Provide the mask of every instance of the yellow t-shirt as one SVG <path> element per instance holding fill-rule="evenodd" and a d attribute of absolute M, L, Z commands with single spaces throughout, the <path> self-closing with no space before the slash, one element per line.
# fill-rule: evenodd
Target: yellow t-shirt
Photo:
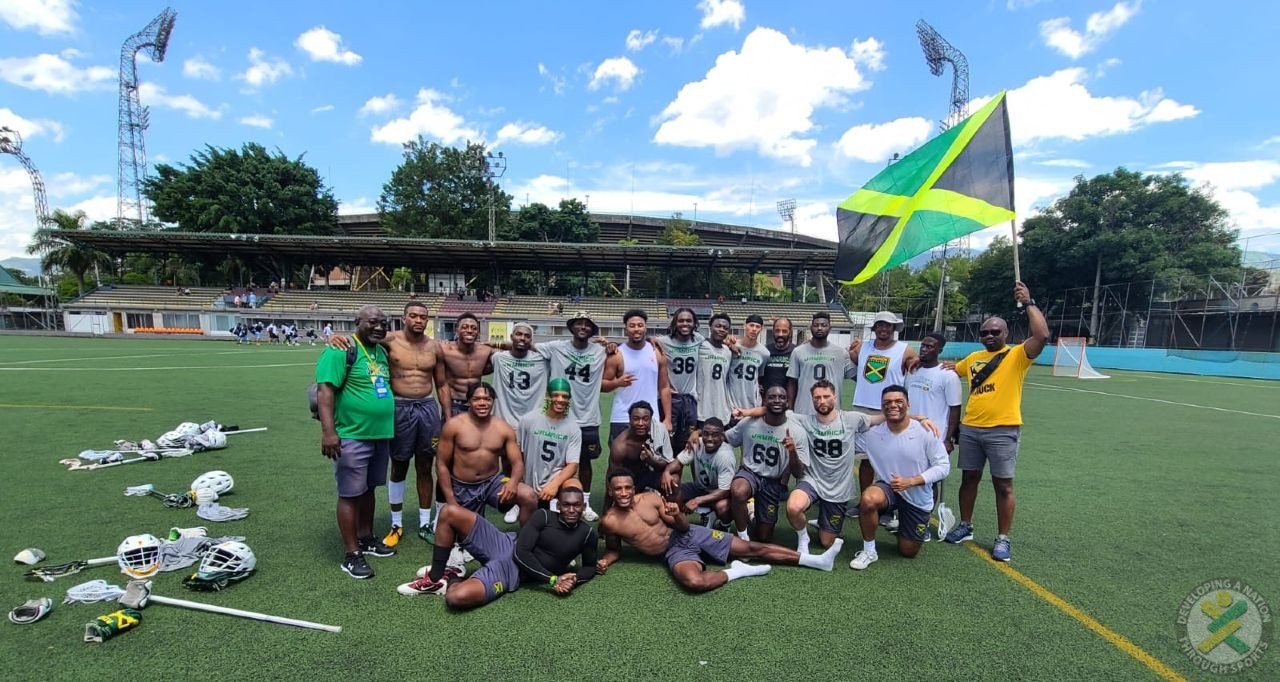
<path fill-rule="evenodd" d="M 971 391 L 962 424 L 977 427 L 1022 426 L 1021 403 L 1023 384 L 1027 372 L 1034 360 L 1028 357 L 1022 344 L 1008 347 L 1009 353 L 983 384 L 975 391 Z M 973 352 L 956 365 L 957 374 L 968 382 L 991 358 L 1006 349 L 994 352 L 983 350 Z"/>

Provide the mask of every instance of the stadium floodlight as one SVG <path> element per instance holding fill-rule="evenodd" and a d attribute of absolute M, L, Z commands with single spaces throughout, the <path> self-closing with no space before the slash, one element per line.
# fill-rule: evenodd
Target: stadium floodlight
<path fill-rule="evenodd" d="M 927 22 L 921 20 L 915 25 L 923 52 L 931 73 L 935 76 L 942 76 L 945 64 L 951 64 L 953 73 L 949 113 L 947 119 L 941 124 L 944 131 L 967 117 L 969 98 L 968 94 L 969 74 L 967 59 L 964 54 L 949 43 Z"/>
<path fill-rule="evenodd" d="M 489 185 L 490 199 L 488 221 L 488 233 L 490 242 L 496 241 L 496 234 L 495 205 L 496 199 L 494 179 L 502 177 L 507 169 L 507 159 L 502 151 L 496 153 L 488 152 L 483 159 L 483 173 Z"/>
<path fill-rule="evenodd" d="M 153 63 L 163 62 L 167 51 L 167 47 L 177 14 L 172 8 L 166 8 L 139 32 L 126 39 L 120 53 L 118 128 L 117 225 L 121 228 L 126 219 L 136 220 L 139 228 L 144 226 L 148 218 L 142 190 L 145 183 L 148 168 L 143 135 L 149 124 L 149 110 L 140 101 L 137 65 L 137 57 L 139 53 Z"/>
<path fill-rule="evenodd" d="M 31 159 L 23 152 L 23 139 L 20 133 L 11 127 L 0 127 L 0 154 L 9 154 L 15 156 L 28 174 L 32 187 L 34 198 L 34 204 L 38 228 L 44 228 L 49 220 L 49 212 L 47 202 L 45 186 L 41 176 Z"/>
<path fill-rule="evenodd" d="M 794 220 L 797 203 L 795 199 L 785 199 L 777 202 L 777 210 L 781 218 L 790 224 L 791 231 L 793 236 L 795 235 L 795 220 Z"/>

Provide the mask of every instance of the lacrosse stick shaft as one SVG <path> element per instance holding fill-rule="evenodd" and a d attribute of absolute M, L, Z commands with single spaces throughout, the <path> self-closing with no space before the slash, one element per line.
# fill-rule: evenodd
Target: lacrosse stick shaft
<path fill-rule="evenodd" d="M 308 621 L 276 616 L 255 612 L 160 596 L 152 594 L 149 598 L 149 602 L 239 617 L 261 621 L 312 629 L 335 633 L 340 633 L 343 629 L 339 626 L 327 625 Z"/>
<path fill-rule="evenodd" d="M 223 435 L 233 435 L 247 433 L 260 432 L 264 432 L 268 430 L 268 427 L 259 427 L 257 428 L 243 429 L 232 431 L 223 432 Z"/>

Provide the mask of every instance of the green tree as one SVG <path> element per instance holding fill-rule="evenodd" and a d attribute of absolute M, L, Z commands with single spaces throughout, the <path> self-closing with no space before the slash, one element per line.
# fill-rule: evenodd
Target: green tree
<path fill-rule="evenodd" d="M 337 203 L 331 190 L 325 186 L 317 171 L 298 158 L 290 159 L 280 152 L 270 153 L 259 144 L 247 143 L 239 150 L 208 146 L 192 155 L 190 163 L 184 166 L 157 165 L 155 175 L 144 182 L 144 193 L 154 205 L 153 214 L 162 221 L 177 224 L 183 231 L 200 232 L 317 235 L 333 233 L 337 225 Z"/>
<path fill-rule="evenodd" d="M 443 146 L 421 137 L 404 145 L 402 161 L 384 185 L 377 206 L 382 225 L 391 235 L 411 237 L 469 239 L 487 239 L 489 212 L 492 202 L 497 233 L 507 235 L 510 218 L 511 196 L 489 181 L 486 175 L 486 149 L 483 144 L 468 142 L 465 148 Z"/>
<path fill-rule="evenodd" d="M 960 292 L 983 311 L 1006 311 L 1012 306 L 1013 274 L 1013 248 L 1010 239 L 1002 235 L 994 239 L 986 250 L 974 257 L 971 261 L 967 280 L 961 285 Z M 1033 281 L 1033 294 L 1040 290 L 1039 281 Z"/>
<path fill-rule="evenodd" d="M 599 225 L 591 221 L 584 204 L 576 199 L 563 199 L 556 208 L 552 209 L 541 203 L 535 203 L 522 207 L 498 232 L 498 239 L 509 241 L 534 241 L 554 243 L 595 243 L 599 236 Z"/>
<path fill-rule="evenodd" d="M 115 262 L 105 253 L 90 247 L 66 241 L 47 230 L 38 230 L 27 247 L 27 253 L 40 256 L 42 272 L 51 275 L 59 273 L 69 274 L 73 277 L 79 295 L 83 295 L 87 287 L 86 274 L 96 269 L 111 272 Z M 72 213 L 56 208 L 47 224 L 54 230 L 77 231 L 86 229 L 87 217 L 83 210 Z"/>

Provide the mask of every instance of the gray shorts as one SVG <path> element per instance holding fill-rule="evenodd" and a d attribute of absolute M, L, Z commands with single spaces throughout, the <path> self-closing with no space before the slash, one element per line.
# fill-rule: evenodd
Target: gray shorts
<path fill-rule="evenodd" d="M 887 501 L 886 505 L 879 511 L 884 512 L 897 511 L 899 522 L 898 533 L 900 538 L 905 538 L 918 542 L 923 542 L 929 523 L 931 510 L 918 508 L 906 501 L 902 496 L 895 492 L 889 484 L 878 480 L 874 485 L 884 493 Z"/>
<path fill-rule="evenodd" d="M 391 439 L 360 440 L 350 439 L 340 439 L 340 457 L 333 463 L 338 494 L 341 497 L 358 497 L 386 483 Z"/>
<path fill-rule="evenodd" d="M 665 556 L 668 566 L 672 571 L 680 562 L 695 561 L 705 566 L 704 556 L 720 566 L 726 564 L 729 558 L 732 541 L 732 537 L 728 532 L 714 531 L 704 526 L 689 526 L 688 531 L 673 531 L 669 539 L 669 546 Z"/>
<path fill-rule="evenodd" d="M 755 518 L 756 522 L 771 525 L 776 524 L 778 518 L 779 508 L 787 494 L 787 487 L 777 479 L 761 477 L 745 467 L 740 467 L 735 474 L 734 479 L 743 479 L 749 484 L 751 491 L 750 497 L 754 497 Z"/>
<path fill-rule="evenodd" d="M 854 463 L 868 461 L 867 446 L 865 438 L 865 433 L 857 433 L 854 438 L 855 446 L 855 450 Z M 870 416 L 883 414 L 881 410 L 862 407 L 854 404 L 850 409 L 851 411 Z"/>
<path fill-rule="evenodd" d="M 486 603 L 492 602 L 506 593 L 516 591 L 520 584 L 520 572 L 514 560 L 515 540 L 517 534 L 499 530 L 479 514 L 470 534 L 460 542 L 462 548 L 473 555 L 483 566 L 469 578 L 481 581 L 484 587 Z"/>
<path fill-rule="evenodd" d="M 451 411 L 450 415 L 452 418 L 469 411 L 469 400 L 454 398 L 451 401 Z"/>
<path fill-rule="evenodd" d="M 438 403 L 434 396 L 416 399 L 395 398 L 395 428 L 392 442 L 391 457 L 398 461 L 408 461 L 419 455 L 435 458 L 442 422 Z"/>
<path fill-rule="evenodd" d="M 958 457 L 958 465 L 961 470 L 983 470 L 985 464 L 989 463 L 992 477 L 1010 479 L 1014 478 L 1016 460 L 1019 448 L 1021 426 L 975 427 L 961 424 L 959 435 L 960 453 Z"/>
<path fill-rule="evenodd" d="M 810 506 L 817 502 L 818 512 L 817 518 L 819 530 L 839 535 L 842 530 L 849 501 L 831 501 L 820 497 L 815 488 L 807 481 L 802 481 L 797 484 L 795 490 L 802 492 L 808 497 Z"/>
<path fill-rule="evenodd" d="M 463 482 L 456 479 L 452 480 L 452 489 L 457 504 L 483 517 L 485 504 L 499 510 L 499 493 L 507 477 L 500 472 L 489 478 L 476 482 Z"/>

